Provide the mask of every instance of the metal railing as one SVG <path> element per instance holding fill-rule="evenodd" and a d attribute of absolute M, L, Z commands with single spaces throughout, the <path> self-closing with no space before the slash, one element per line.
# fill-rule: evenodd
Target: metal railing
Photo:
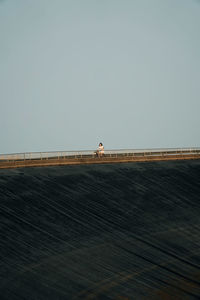
<path fill-rule="evenodd" d="M 19 161 L 36 160 L 69 159 L 92 158 L 96 157 L 96 150 L 85 150 L 83 151 L 64 151 L 42 152 L 30 152 L 22 153 L 4 154 L 0 154 L 0 162 L 5 161 Z M 104 150 L 104 157 L 124 157 L 137 156 L 135 157 L 144 156 L 163 156 L 168 155 L 172 156 L 177 155 L 200 155 L 200 147 L 193 147 L 191 148 L 177 148 L 155 149 L 130 149 L 108 150 Z"/>

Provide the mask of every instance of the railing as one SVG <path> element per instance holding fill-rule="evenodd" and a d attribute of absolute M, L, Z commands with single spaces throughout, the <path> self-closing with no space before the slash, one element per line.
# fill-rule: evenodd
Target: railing
<path fill-rule="evenodd" d="M 24 161 L 37 160 L 68 159 L 92 158 L 96 158 L 96 152 L 93 150 L 88 150 L 84 151 L 64 151 L 42 152 L 30 152 L 24 153 L 4 154 L 0 154 L 0 162 L 11 161 Z M 200 155 L 200 148 L 196 148 L 178 148 L 156 149 L 130 149 L 108 150 L 104 150 L 104 157 L 127 157 L 134 156 L 138 157 L 147 156 L 172 156 L 177 155 L 175 156 L 182 155 Z"/>

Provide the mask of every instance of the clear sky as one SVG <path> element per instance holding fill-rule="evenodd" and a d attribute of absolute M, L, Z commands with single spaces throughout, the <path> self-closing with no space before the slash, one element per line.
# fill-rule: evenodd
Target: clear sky
<path fill-rule="evenodd" d="M 8 153 L 37 151 L 96 149 L 99 142 L 103 142 L 106 149 L 178 147 L 200 147 L 200 1 L 196 0 L 54 0 L 0 0 L 0 153 Z"/>

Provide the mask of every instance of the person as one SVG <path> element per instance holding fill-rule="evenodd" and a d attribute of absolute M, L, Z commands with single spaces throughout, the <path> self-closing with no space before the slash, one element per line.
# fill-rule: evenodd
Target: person
<path fill-rule="evenodd" d="M 99 143 L 99 146 L 96 152 L 96 154 L 98 157 L 102 157 L 104 154 L 104 147 L 102 143 Z"/>

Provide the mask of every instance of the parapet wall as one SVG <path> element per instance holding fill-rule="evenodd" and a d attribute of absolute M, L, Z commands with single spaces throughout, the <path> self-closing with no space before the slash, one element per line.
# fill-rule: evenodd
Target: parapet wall
<path fill-rule="evenodd" d="M 14 154 L 0 155 L 0 168 L 12 168 L 23 167 L 48 166 L 63 165 L 86 164 L 92 164 L 115 163 L 129 162 L 148 161 L 178 160 L 200 159 L 200 148 L 185 148 L 181 149 L 161 149 L 139 150 L 106 150 L 103 156 L 97 157 L 95 151 L 85 151 L 47 152 L 23 153 Z"/>

